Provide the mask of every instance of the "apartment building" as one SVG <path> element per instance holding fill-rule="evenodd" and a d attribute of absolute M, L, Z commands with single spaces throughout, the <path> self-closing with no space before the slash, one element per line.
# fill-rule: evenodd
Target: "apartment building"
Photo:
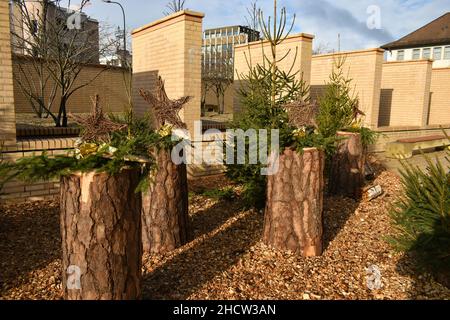
<path fill-rule="evenodd" d="M 450 67 L 450 12 L 447 13 L 426 25 L 398 40 L 384 45 L 380 48 L 387 50 L 387 61 L 404 61 L 426 59 L 433 59 L 433 68 L 445 68 Z"/>
<path fill-rule="evenodd" d="M 244 26 L 228 26 L 211 29 L 208 29 L 203 32 L 202 63 L 205 71 L 218 68 L 226 68 L 231 69 L 231 78 L 233 69 L 234 47 L 236 45 L 256 41 L 260 39 L 260 34 L 259 32 Z"/>
<path fill-rule="evenodd" d="M 206 81 L 211 78 L 220 79 L 229 83 L 233 81 L 234 75 L 234 46 L 260 40 L 260 32 L 245 26 L 235 25 L 216 28 L 208 29 L 203 32 L 202 54 L 202 81 Z M 231 112 L 233 107 L 233 90 L 231 85 L 228 85 L 223 95 L 225 113 Z M 217 110 L 218 106 L 217 94 L 213 91 L 218 88 L 209 88 L 206 97 L 206 104 L 208 108 Z"/>
<path fill-rule="evenodd" d="M 22 1 L 12 0 L 10 3 L 10 15 L 12 51 L 16 54 L 27 55 L 34 54 L 33 51 L 34 36 L 41 28 L 45 28 L 49 41 L 66 41 L 65 45 L 70 46 L 74 45 L 80 47 L 80 51 L 84 51 L 79 57 L 86 63 L 98 64 L 100 59 L 99 38 L 99 22 L 80 11 L 78 20 L 72 19 L 74 24 L 80 22 L 80 25 L 74 25 L 72 29 L 69 27 L 70 19 L 76 12 L 58 5 L 51 1 L 45 0 L 26 0 Z M 58 35 L 51 36 L 53 32 Z"/>

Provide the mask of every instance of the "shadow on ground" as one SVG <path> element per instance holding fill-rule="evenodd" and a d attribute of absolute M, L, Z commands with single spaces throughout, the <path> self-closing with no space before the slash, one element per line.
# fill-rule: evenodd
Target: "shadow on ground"
<path fill-rule="evenodd" d="M 355 212 L 359 205 L 359 202 L 353 199 L 341 197 L 329 196 L 325 196 L 324 203 L 323 223 L 324 229 L 324 251 L 326 251 L 330 245 L 330 244 L 339 234 L 344 227 L 347 222 L 350 218 Z"/>
<path fill-rule="evenodd" d="M 45 206 L 38 203 L 34 204 L 30 203 L 9 208 L 9 206 L 0 206 L 0 297 L 8 289 L 18 284 L 22 280 L 26 280 L 27 274 L 31 272 L 46 266 L 53 261 L 61 257 L 61 245 L 58 207 L 52 204 Z"/>
<path fill-rule="evenodd" d="M 207 225 L 203 219 L 211 222 L 214 216 L 219 220 L 209 225 L 207 230 L 195 230 L 197 236 L 204 234 L 225 222 L 227 217 L 236 216 L 236 220 L 227 226 L 217 229 L 215 234 L 200 241 L 193 246 L 182 251 L 149 274 L 144 275 L 144 299 L 174 299 L 181 300 L 186 299 L 200 287 L 236 263 L 246 251 L 260 240 L 263 226 L 263 216 L 253 212 L 240 213 L 235 211 L 233 207 L 222 203 L 199 214 L 197 218 Z M 218 210 L 226 210 L 219 217 Z"/>

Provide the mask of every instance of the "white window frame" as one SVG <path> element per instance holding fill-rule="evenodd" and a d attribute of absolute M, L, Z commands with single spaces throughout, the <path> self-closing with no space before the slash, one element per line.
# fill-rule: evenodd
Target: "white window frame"
<path fill-rule="evenodd" d="M 412 55 L 412 59 L 415 60 L 420 60 L 421 54 L 421 49 L 413 49 Z M 416 53 L 418 52 L 418 56 L 416 58 L 415 53 Z"/>
<path fill-rule="evenodd" d="M 443 58 L 445 60 L 450 60 L 450 46 L 446 46 L 444 47 Z"/>
<path fill-rule="evenodd" d="M 433 50 L 433 60 L 438 61 L 438 60 L 442 60 L 442 47 L 434 47 Z M 436 57 L 436 52 L 439 51 L 440 53 L 438 57 Z"/>
<path fill-rule="evenodd" d="M 423 48 L 422 53 L 422 58 L 425 59 L 431 59 L 432 53 L 432 52 L 431 48 Z M 425 52 L 428 52 L 428 57 L 426 57 Z"/>
<path fill-rule="evenodd" d="M 397 61 L 404 61 L 405 59 L 405 50 L 398 50 L 397 53 Z M 401 60 L 400 58 L 401 56 Z"/>

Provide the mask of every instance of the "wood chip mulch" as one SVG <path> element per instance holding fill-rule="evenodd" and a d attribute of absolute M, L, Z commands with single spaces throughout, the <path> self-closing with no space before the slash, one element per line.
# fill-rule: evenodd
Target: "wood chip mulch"
<path fill-rule="evenodd" d="M 282 299 L 309 300 L 332 299 L 450 299 L 450 290 L 438 284 L 428 275 L 414 273 L 415 260 L 392 250 L 384 239 L 392 232 L 387 212 L 390 205 L 401 191 L 398 177 L 393 173 L 381 172 L 374 183 L 382 186 L 385 192 L 383 196 L 370 202 L 356 202 L 345 198 L 327 197 L 325 201 L 324 223 L 325 227 L 325 251 L 322 257 L 305 259 L 286 252 L 280 252 L 267 247 L 260 242 L 263 223 L 263 213 L 243 210 L 239 199 L 231 200 L 210 199 L 195 192 L 204 189 L 205 180 L 194 181 L 191 186 L 190 210 L 194 241 L 166 256 L 144 256 L 144 278 L 143 299 Z M 61 271 L 58 202 L 41 202 L 0 206 L 0 299 L 61 299 Z M 373 291 L 367 287 L 367 268 L 371 266 L 378 266 L 382 275 L 382 289 Z M 221 176 L 213 178 L 205 178 L 209 186 L 216 185 L 224 186 L 228 183 Z"/>

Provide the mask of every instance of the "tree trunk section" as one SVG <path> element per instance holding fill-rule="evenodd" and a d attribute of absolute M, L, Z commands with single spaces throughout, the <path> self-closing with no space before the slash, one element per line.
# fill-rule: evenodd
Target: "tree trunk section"
<path fill-rule="evenodd" d="M 324 176 L 325 154 L 316 148 L 304 149 L 304 154 L 288 149 L 279 157 L 279 171 L 274 175 L 268 177 L 267 198 L 263 238 L 264 243 L 277 249 L 289 251 L 308 257 L 321 255 L 323 250 L 323 228 L 322 224 Z"/>
<path fill-rule="evenodd" d="M 162 254 L 170 252 L 187 243 L 188 239 L 188 197 L 187 174 L 186 165 L 177 165 L 172 162 L 171 157 L 171 152 L 167 150 L 158 150 L 155 155 L 156 161 L 158 166 L 156 172 L 151 177 L 153 181 L 149 191 L 143 194 L 142 223 L 142 230 L 143 246 L 144 252 L 154 254 Z"/>
<path fill-rule="evenodd" d="M 127 169 L 116 175 L 112 176 L 106 173 L 97 173 L 75 174 L 61 178 L 61 225 L 63 256 L 63 287 L 65 298 L 69 300 L 130 300 L 140 298 L 142 253 L 141 234 L 141 195 L 134 192 L 139 182 L 139 170 Z"/>
<path fill-rule="evenodd" d="M 365 171 L 365 151 L 362 143 L 360 134 L 356 133 L 338 132 L 338 138 L 344 138 L 339 143 L 337 150 L 332 160 L 329 184 L 329 189 L 331 194 L 338 195 L 358 199 L 361 197 L 364 185 Z"/>

